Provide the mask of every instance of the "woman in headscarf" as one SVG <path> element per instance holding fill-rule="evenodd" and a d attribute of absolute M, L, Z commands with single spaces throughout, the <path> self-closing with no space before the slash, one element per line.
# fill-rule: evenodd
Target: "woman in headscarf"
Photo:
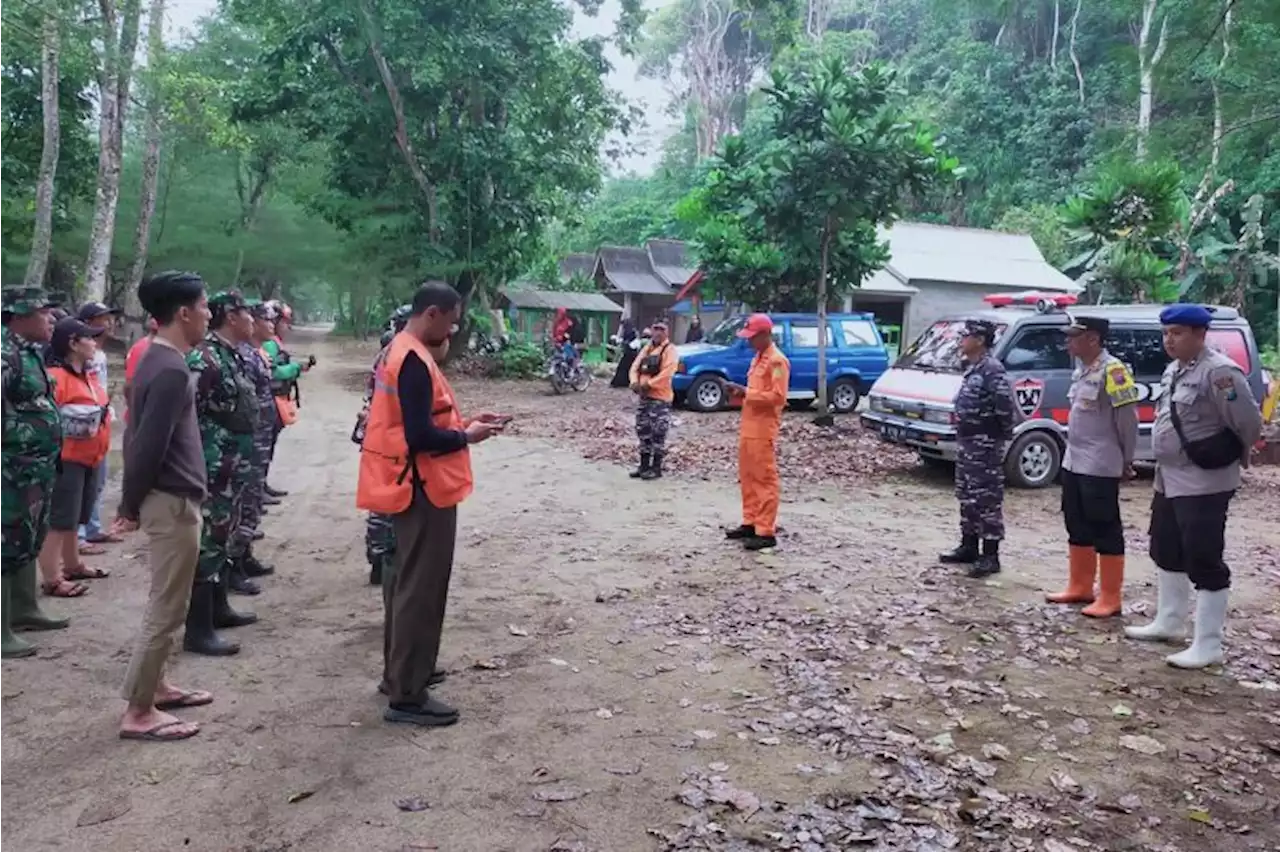
<path fill-rule="evenodd" d="M 704 330 L 699 316 L 696 315 L 692 318 L 690 326 L 686 334 L 685 343 L 692 343 L 701 342 L 704 338 Z"/>
<path fill-rule="evenodd" d="M 618 337 L 620 344 L 620 357 L 619 364 L 611 383 L 612 388 L 629 388 L 631 383 L 630 376 L 630 371 L 640 347 L 633 345 L 639 336 L 634 322 L 631 318 L 627 317 L 622 319 L 618 333 Z"/>

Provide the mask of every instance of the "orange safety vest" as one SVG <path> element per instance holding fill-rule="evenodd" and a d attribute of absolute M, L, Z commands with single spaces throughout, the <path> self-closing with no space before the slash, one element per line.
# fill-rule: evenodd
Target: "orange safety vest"
<path fill-rule="evenodd" d="M 417 354 L 431 374 L 433 391 L 432 412 L 435 423 L 439 428 L 461 430 L 465 426 L 449 383 L 422 342 L 403 330 L 389 344 L 386 358 L 377 373 L 362 447 L 357 492 L 357 505 L 360 509 L 383 514 L 398 514 L 408 509 L 412 502 L 414 483 L 419 483 L 433 506 L 447 508 L 459 505 L 473 490 L 473 478 L 468 448 L 438 456 L 419 453 L 410 461 L 398 391 L 398 378 L 405 359 L 410 352 Z"/>
<path fill-rule="evenodd" d="M 49 367 L 48 371 L 55 384 L 54 398 L 63 422 L 63 438 L 60 455 L 62 460 L 95 469 L 108 454 L 111 434 L 108 415 L 109 395 L 99 382 L 85 374 L 78 374 L 66 367 Z M 71 436 L 75 432 L 87 433 L 87 436 Z"/>
<path fill-rule="evenodd" d="M 298 410 L 296 402 L 290 397 L 273 396 L 274 402 L 283 427 L 292 426 L 298 420 Z M 256 351 L 263 362 L 269 376 L 273 368 L 271 356 L 260 346 Z M 279 340 L 275 338 L 278 345 Z"/>

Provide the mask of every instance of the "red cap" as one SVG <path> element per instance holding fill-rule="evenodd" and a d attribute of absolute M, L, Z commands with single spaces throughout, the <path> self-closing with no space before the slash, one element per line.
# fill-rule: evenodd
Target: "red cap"
<path fill-rule="evenodd" d="M 742 329 L 738 331 L 736 336 L 739 338 L 748 339 L 752 338 L 759 334 L 773 331 L 773 323 L 771 319 L 767 314 L 761 313 L 757 313 L 751 315 Z"/>

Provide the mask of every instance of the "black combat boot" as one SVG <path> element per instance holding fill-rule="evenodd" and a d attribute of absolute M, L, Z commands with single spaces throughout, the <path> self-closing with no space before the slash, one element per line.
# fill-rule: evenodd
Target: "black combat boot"
<path fill-rule="evenodd" d="M 664 453 L 660 452 L 654 452 L 651 457 L 651 463 L 648 470 L 641 472 L 639 478 L 643 480 L 653 480 L 662 477 L 662 468 Z"/>
<path fill-rule="evenodd" d="M 274 575 L 275 569 L 273 565 L 263 563 L 257 559 L 250 548 L 243 558 L 242 566 L 244 575 L 250 578 Z"/>
<path fill-rule="evenodd" d="M 268 484 L 265 484 L 263 489 L 265 494 L 271 497 L 277 498 L 289 495 L 286 490 L 274 488 Z"/>
<path fill-rule="evenodd" d="M 753 535 L 745 540 L 744 545 L 744 549 L 748 551 L 759 551 L 777 547 L 777 538 L 772 535 L 765 536 Z"/>
<path fill-rule="evenodd" d="M 213 612 L 213 621 L 215 629 L 226 629 L 250 625 L 258 621 L 256 614 L 249 612 L 240 612 L 232 609 L 229 602 L 226 584 L 219 583 L 215 585 Z"/>
<path fill-rule="evenodd" d="M 223 573 L 229 590 L 238 594 L 253 596 L 260 594 L 261 590 L 258 584 L 248 578 L 245 566 L 245 558 L 242 556 L 228 561 Z"/>
<path fill-rule="evenodd" d="M 188 611 L 183 646 L 189 652 L 207 656 L 228 656 L 236 654 L 240 651 L 240 644 L 225 640 L 215 632 L 213 620 L 217 584 L 213 582 L 199 582 L 194 585 Z"/>
<path fill-rule="evenodd" d="M 370 564 L 369 584 L 375 586 L 381 586 L 383 575 L 381 562 L 376 561 Z"/>
<path fill-rule="evenodd" d="M 653 454 L 646 452 L 640 452 L 639 457 L 639 467 L 628 475 L 634 479 L 645 478 L 652 465 Z"/>
<path fill-rule="evenodd" d="M 979 557 L 978 540 L 976 536 L 964 535 L 958 548 L 938 556 L 938 561 L 943 564 L 972 564 L 978 561 Z"/>
<path fill-rule="evenodd" d="M 730 529 L 725 532 L 725 538 L 729 540 L 736 540 L 751 539 L 756 537 L 754 526 L 745 524 L 738 527 Z"/>
<path fill-rule="evenodd" d="M 998 552 L 999 548 L 999 540 L 989 539 L 984 539 L 982 543 L 982 554 L 969 570 L 968 576 L 977 579 L 999 573 L 1001 569 Z"/>
<path fill-rule="evenodd" d="M 257 541 L 261 540 L 265 538 L 265 532 L 260 529 L 256 529 L 252 534 L 252 541 Z"/>
<path fill-rule="evenodd" d="M 264 493 L 262 500 L 262 505 L 269 506 L 279 505 L 283 502 L 281 499 Z"/>

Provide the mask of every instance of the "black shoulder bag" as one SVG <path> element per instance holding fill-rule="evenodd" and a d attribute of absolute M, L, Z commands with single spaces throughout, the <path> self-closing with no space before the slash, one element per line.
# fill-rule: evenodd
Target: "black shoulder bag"
<path fill-rule="evenodd" d="M 1192 463 L 1203 469 L 1210 470 L 1224 469 L 1241 460 L 1244 448 L 1242 443 L 1236 434 L 1229 429 L 1224 429 L 1209 437 L 1192 441 L 1187 439 L 1174 399 L 1174 394 L 1177 388 L 1177 378 L 1171 384 L 1169 395 L 1170 418 L 1183 450 Z"/>

